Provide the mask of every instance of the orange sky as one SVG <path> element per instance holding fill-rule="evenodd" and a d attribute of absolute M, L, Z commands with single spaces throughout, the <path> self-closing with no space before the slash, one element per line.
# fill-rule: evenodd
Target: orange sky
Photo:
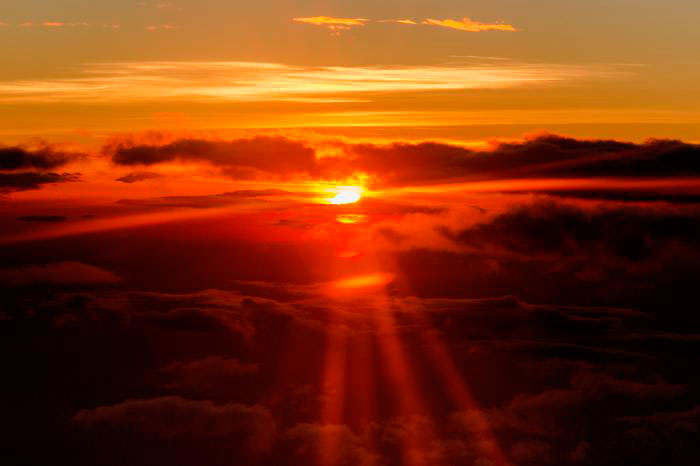
<path fill-rule="evenodd" d="M 207 131 L 234 128 L 332 128 L 333 133 L 370 135 L 378 130 L 399 138 L 412 138 L 419 127 L 423 136 L 478 141 L 496 137 L 520 137 L 539 128 L 585 137 L 609 137 L 641 141 L 649 137 L 674 137 L 692 141 L 700 140 L 697 83 L 700 67 L 693 58 L 700 38 L 691 18 L 700 13 L 696 4 L 677 0 L 662 8 L 647 2 L 618 2 L 601 7 L 582 0 L 567 3 L 546 0 L 524 9 L 504 1 L 467 5 L 451 0 L 432 2 L 403 2 L 337 1 L 318 5 L 309 0 L 294 3 L 266 0 L 239 8 L 224 0 L 104 3 L 87 6 L 74 2 L 59 5 L 31 0 L 19 6 L 0 6 L 0 46 L 5 62 L 0 73 L 0 140 L 12 143 L 38 138 L 54 141 L 100 143 L 115 134 L 144 130 Z"/>

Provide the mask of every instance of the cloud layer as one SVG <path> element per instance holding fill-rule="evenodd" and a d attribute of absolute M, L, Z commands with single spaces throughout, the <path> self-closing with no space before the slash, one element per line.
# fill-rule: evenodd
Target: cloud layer
<path fill-rule="evenodd" d="M 401 66 L 331 67 L 298 66 L 272 63 L 246 62 L 139 62 L 94 64 L 84 66 L 79 75 L 73 77 L 41 80 L 0 81 L 0 100 L 7 102 L 138 102 L 165 99 L 205 102 L 237 101 L 241 102 L 266 101 L 336 102 L 340 99 L 369 99 L 372 93 L 393 93 L 471 89 L 494 89 L 614 76 L 616 71 L 610 67 L 504 62 L 489 65 Z"/>
<path fill-rule="evenodd" d="M 207 140 L 178 140 L 164 145 L 118 144 L 105 149 L 115 164 L 129 166 L 150 166 L 162 163 L 183 162 L 205 163 L 220 167 L 224 173 L 234 178 L 276 177 L 281 178 L 292 176 L 309 179 L 344 179 L 364 173 L 377 186 L 393 187 L 448 183 L 540 179 L 553 181 L 511 183 L 507 185 L 474 184 L 471 189 L 518 191 L 537 190 L 578 197 L 599 196 L 617 198 L 642 199 L 646 196 L 680 196 L 674 189 L 694 195 L 692 179 L 700 176 L 699 146 L 672 140 L 651 140 L 642 144 L 605 140 L 582 140 L 554 135 L 541 135 L 518 142 L 497 143 L 489 150 L 478 150 L 441 143 L 396 143 L 384 145 L 333 141 L 317 148 L 314 142 L 267 136 L 227 141 Z M 329 147 L 336 151 L 330 155 L 319 156 Z M 575 182 L 555 181 L 568 179 L 584 180 Z"/>
<path fill-rule="evenodd" d="M 382 144 L 323 137 L 294 138 L 268 134 L 231 139 L 177 138 L 152 144 L 147 137 L 116 140 L 103 149 L 95 185 L 111 185 L 125 196 L 120 202 L 93 201 L 90 188 L 78 204 L 63 198 L 5 202 L 1 228 L 18 232 L 0 243 L 0 326 L 4 383 L 0 385 L 6 457 L 24 464 L 228 466 L 316 466 L 485 465 L 509 466 L 659 464 L 682 466 L 698 462 L 700 318 L 696 309 L 700 255 L 700 205 L 691 197 L 698 189 L 698 145 L 676 141 L 621 142 L 542 135 L 478 150 L 438 142 Z M 362 172 L 386 190 L 370 191 L 356 204 L 329 205 L 313 201 L 317 193 L 303 188 Z M 5 175 L 46 173 L 46 160 L 33 152 L 8 158 Z M 197 191 L 183 179 L 213 177 L 220 194 Z M 146 179 L 142 166 L 162 175 L 152 186 Z M 168 183 L 178 183 L 178 196 L 162 192 Z"/>

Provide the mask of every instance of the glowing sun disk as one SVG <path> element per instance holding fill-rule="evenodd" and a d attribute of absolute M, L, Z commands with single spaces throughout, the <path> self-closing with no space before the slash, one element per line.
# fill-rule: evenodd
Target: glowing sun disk
<path fill-rule="evenodd" d="M 363 192 L 363 188 L 359 186 L 340 186 L 333 189 L 332 191 L 335 195 L 332 197 L 325 200 L 330 204 L 338 205 L 343 204 L 348 204 L 356 202 L 360 200 Z"/>

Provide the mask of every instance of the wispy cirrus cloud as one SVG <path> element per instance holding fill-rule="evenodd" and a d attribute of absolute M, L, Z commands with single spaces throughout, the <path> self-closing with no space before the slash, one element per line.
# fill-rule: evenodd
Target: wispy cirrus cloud
<path fill-rule="evenodd" d="M 293 18 L 293 21 L 328 27 L 329 29 L 333 30 L 335 35 L 339 34 L 341 31 L 348 30 L 354 27 L 363 26 L 371 22 L 382 23 L 389 23 L 409 25 L 419 25 L 417 21 L 410 19 L 395 19 L 373 20 L 362 18 L 339 18 L 323 16 L 309 17 Z M 484 23 L 465 17 L 459 20 L 449 19 L 438 20 L 429 18 L 424 20 L 419 24 L 444 27 L 469 32 L 496 31 L 503 31 L 514 32 L 519 31 L 513 25 L 501 22 L 491 23 Z"/>
<path fill-rule="evenodd" d="M 388 19 L 386 20 L 379 20 L 376 22 L 383 23 L 391 23 L 400 24 L 411 25 L 415 25 L 419 24 L 415 21 L 410 19 Z"/>
<path fill-rule="evenodd" d="M 119 26 L 114 24 L 92 24 L 82 21 L 72 22 L 53 20 L 47 21 L 27 21 L 16 24 L 12 24 L 0 22 L 0 27 L 10 27 L 12 26 L 25 29 L 42 28 L 58 29 L 65 28 L 89 28 L 93 27 L 112 28 L 119 28 Z"/>
<path fill-rule="evenodd" d="M 293 21 L 325 27 L 332 30 L 335 34 L 339 34 L 342 31 L 348 30 L 354 27 L 364 26 L 369 20 L 364 18 L 343 18 L 323 16 L 317 16 L 313 17 L 301 17 L 293 18 Z"/>
<path fill-rule="evenodd" d="M 150 25 L 146 27 L 146 31 L 152 32 L 162 30 L 171 30 L 178 29 L 178 26 L 171 24 L 161 24 L 157 25 Z"/>
<path fill-rule="evenodd" d="M 423 21 L 423 24 L 443 27 L 470 32 L 495 31 L 503 31 L 514 32 L 519 31 L 513 25 L 504 23 L 484 23 L 465 17 L 460 20 L 446 19 L 442 20 L 432 19 L 427 19 Z"/>
<path fill-rule="evenodd" d="M 75 77 L 40 80 L 17 80 L 0 82 L 0 102 L 127 102 L 150 101 L 166 98 L 184 101 L 272 101 L 333 102 L 371 99 L 373 94 L 478 89 L 493 89 L 594 78 L 613 77 L 619 74 L 613 68 L 601 66 L 577 66 L 550 64 L 532 64 L 502 61 L 488 64 L 471 63 L 450 65 L 337 67 L 300 66 L 259 62 L 127 62 L 84 65 Z"/>

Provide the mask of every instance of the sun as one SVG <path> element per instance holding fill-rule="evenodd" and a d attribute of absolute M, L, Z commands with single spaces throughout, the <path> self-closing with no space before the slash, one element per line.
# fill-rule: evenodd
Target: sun
<path fill-rule="evenodd" d="M 358 201 L 362 198 L 363 192 L 363 188 L 359 186 L 339 186 L 334 188 L 331 192 L 335 194 L 334 196 L 326 199 L 327 203 L 336 205 L 345 204 L 349 204 L 354 203 Z"/>

